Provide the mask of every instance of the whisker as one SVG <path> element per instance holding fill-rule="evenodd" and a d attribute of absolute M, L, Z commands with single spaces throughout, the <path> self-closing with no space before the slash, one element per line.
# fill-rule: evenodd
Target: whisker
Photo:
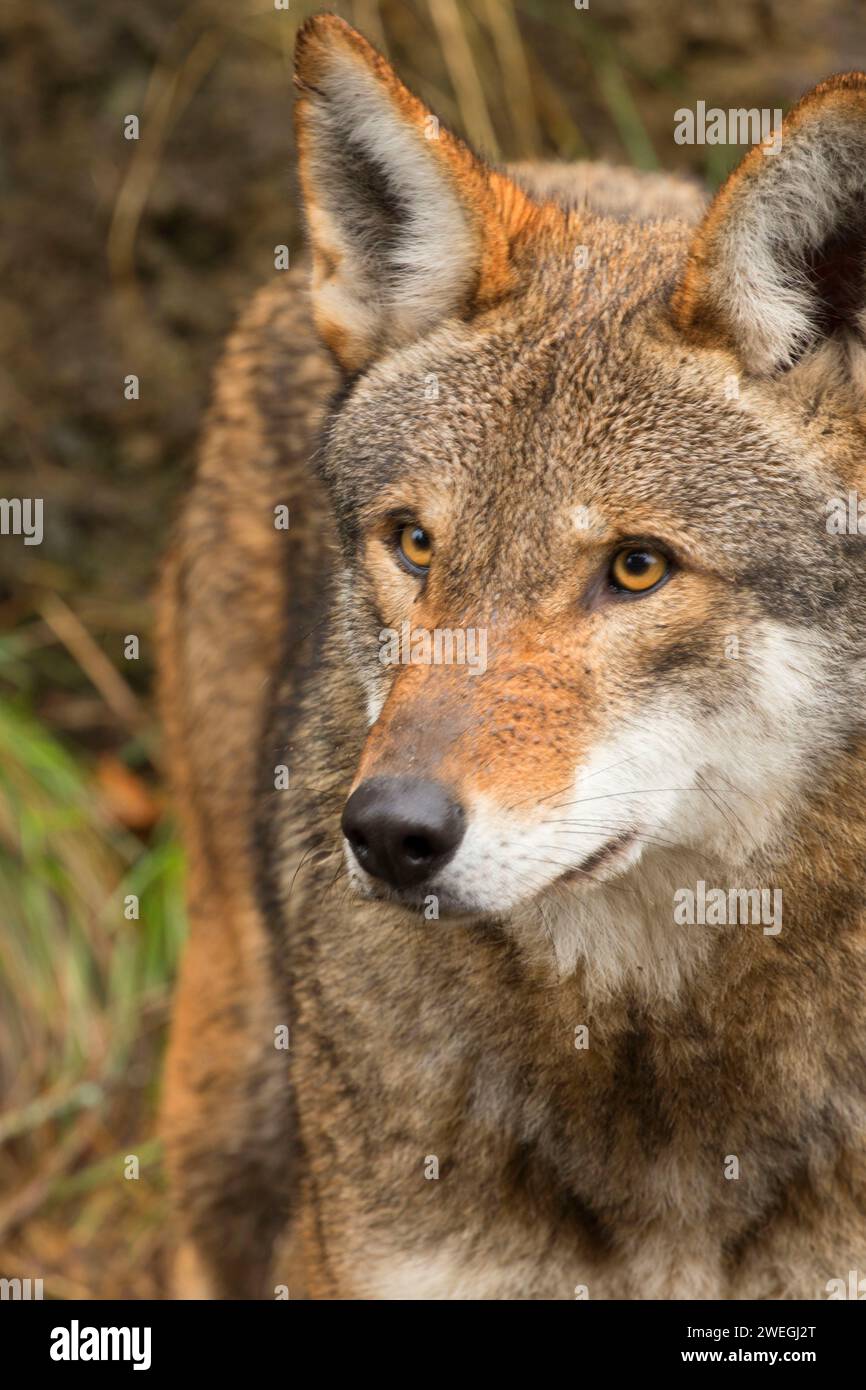
<path fill-rule="evenodd" d="M 626 790 L 619 792 L 606 793 L 596 796 L 579 798 L 574 801 L 565 804 L 557 809 L 566 809 L 570 806 L 580 805 L 594 801 L 612 799 L 627 796 L 642 796 L 666 794 L 670 792 L 695 792 L 701 789 L 692 786 L 675 786 L 639 790 Z"/>

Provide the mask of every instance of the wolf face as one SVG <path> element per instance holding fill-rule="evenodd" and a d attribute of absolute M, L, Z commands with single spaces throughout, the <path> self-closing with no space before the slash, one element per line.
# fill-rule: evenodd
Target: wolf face
<path fill-rule="evenodd" d="M 306 26 L 299 45 L 298 142 L 315 264 L 314 307 L 318 327 L 346 375 L 328 425 L 318 467 L 332 497 L 342 542 L 341 625 L 371 726 L 343 818 L 346 854 L 357 890 L 417 907 L 435 896 L 443 913 L 505 913 L 551 898 L 584 898 L 604 884 L 682 854 L 740 875 L 748 864 L 769 863 L 796 834 L 799 803 L 862 726 L 864 575 L 861 537 L 828 529 L 828 503 L 863 484 L 864 280 L 860 229 L 866 185 L 866 76 L 836 78 L 805 98 L 786 120 L 776 154 L 753 149 L 695 231 L 682 221 L 624 222 L 574 204 L 545 202 L 479 161 L 404 89 L 381 58 L 341 21 L 326 17 Z M 485 666 L 431 656 L 441 633 L 485 634 Z M 409 636 L 395 662 L 388 634 Z"/>

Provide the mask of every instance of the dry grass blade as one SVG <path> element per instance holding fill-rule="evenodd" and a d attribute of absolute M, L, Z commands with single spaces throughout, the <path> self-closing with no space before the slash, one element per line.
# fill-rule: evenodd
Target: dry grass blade
<path fill-rule="evenodd" d="M 39 608 L 44 620 L 59 639 L 68 649 L 120 722 L 135 733 L 147 728 L 149 721 L 140 703 L 132 690 L 74 613 L 58 595 L 49 595 L 40 603 Z"/>
<path fill-rule="evenodd" d="M 81 1116 L 66 1136 L 48 1152 L 39 1171 L 16 1192 L 0 1206 L 0 1245 L 7 1240 L 12 1231 L 33 1215 L 50 1195 L 55 1181 L 81 1158 L 87 1150 L 102 1122 L 100 1115 L 90 1112 Z"/>
<path fill-rule="evenodd" d="M 116 284 L 131 294 L 135 285 L 135 261 L 134 252 L 137 230 L 154 180 L 159 170 L 163 149 L 173 125 L 213 65 L 226 39 L 218 29 L 209 29 L 199 36 L 182 62 L 176 68 L 161 64 L 153 70 L 144 104 L 139 140 L 131 143 L 133 154 L 116 201 L 108 237 L 107 251 L 110 269 Z"/>
<path fill-rule="evenodd" d="M 492 35 L 505 89 L 509 94 L 509 113 L 517 138 L 516 158 L 528 158 L 538 154 L 542 146 L 526 52 L 523 45 L 512 0 L 480 0 L 480 11 Z"/>
<path fill-rule="evenodd" d="M 495 157 L 499 156 L 498 144 L 484 95 L 483 86 L 466 32 L 457 0 L 428 0 L 428 6 L 438 35 L 442 53 L 456 96 L 464 129 L 470 141 L 483 152 Z"/>

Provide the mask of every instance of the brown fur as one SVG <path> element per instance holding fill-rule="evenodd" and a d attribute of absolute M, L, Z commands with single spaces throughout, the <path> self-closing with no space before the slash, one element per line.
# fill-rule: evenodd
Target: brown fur
<path fill-rule="evenodd" d="M 226 1273 L 201 1285 L 213 1292 L 263 1294 L 272 1241 L 283 1227 L 293 1182 L 285 1053 L 274 1050 L 272 1029 L 285 1019 L 272 959 L 257 908 L 251 823 L 257 766 L 270 681 L 284 650 L 292 650 L 300 666 L 311 643 L 315 594 L 314 558 L 321 553 L 325 508 L 303 465 L 334 376 L 313 343 L 299 277 L 295 272 L 256 299 L 230 340 L 218 376 L 195 486 L 164 572 L 161 609 L 162 701 L 174 783 L 189 861 L 190 940 L 179 983 L 167 1071 L 164 1125 L 174 1186 L 184 1194 L 183 1223 L 211 1267 Z M 288 504 L 292 530 L 275 530 L 274 507 Z M 255 1135 L 254 1144 L 237 1143 L 240 1134 Z"/>
<path fill-rule="evenodd" d="M 823 1297 L 828 1279 L 866 1266 L 864 1138 L 866 1007 L 862 881 L 866 839 L 861 722 L 834 667 L 822 741 L 785 729 L 791 758 L 809 757 L 809 791 L 756 849 L 744 882 L 773 882 L 785 891 L 784 931 L 694 929 L 679 959 L 664 920 L 645 973 L 606 983 L 590 951 L 562 970 L 550 946 L 562 913 L 599 889 L 553 885 L 518 909 L 427 921 L 412 904 L 359 898 L 345 877 L 339 818 L 350 789 L 367 775 L 411 771 L 437 777 L 471 806 L 481 794 L 519 814 L 555 803 L 591 751 L 664 690 L 710 720 L 753 699 L 749 644 L 769 621 L 809 642 L 818 629 L 853 675 L 864 655 L 862 545 L 829 549 L 819 510 L 829 490 L 862 482 L 863 421 L 854 385 L 832 345 L 779 378 L 749 368 L 728 326 L 696 345 L 690 335 L 724 193 L 694 241 L 701 198 L 675 182 L 585 167 L 515 171 L 522 189 L 486 171 L 449 135 L 429 155 L 447 168 L 478 243 L 472 292 L 415 342 L 394 335 L 383 304 L 379 340 L 316 310 L 321 335 L 350 376 L 328 407 L 339 375 L 313 334 L 311 310 L 294 274 L 258 296 L 226 350 L 194 486 L 166 572 L 162 603 L 163 707 L 190 865 L 191 936 L 177 1000 L 167 1078 L 165 1130 L 182 1239 L 181 1291 L 266 1297 L 278 1283 L 315 1297 L 571 1298 L 581 1285 L 594 1297 Z M 427 113 L 358 34 L 329 16 L 306 25 L 299 44 L 300 144 L 318 295 L 342 263 L 315 213 L 322 192 L 313 97 L 335 50 L 369 67 L 400 121 L 422 125 Z M 376 633 L 409 617 L 418 626 L 486 625 L 496 642 L 488 672 L 475 679 L 456 666 L 382 671 Z M 612 545 L 633 534 L 667 537 L 681 568 L 657 598 L 616 608 L 599 578 Z M 385 516 L 400 505 L 423 512 L 441 559 L 422 590 L 392 562 Z M 655 844 L 624 884 L 622 938 L 652 883 L 681 872 Z M 576 535 L 568 510 L 577 497 L 599 509 L 599 528 Z M 727 786 L 734 836 L 750 810 Z M 716 864 L 684 846 L 687 861 L 710 881 Z M 590 270 L 573 275 L 573 248 L 591 245 Z M 743 666 L 723 657 L 729 633 L 744 642 Z M 670 989 L 651 986 L 668 958 L 679 973 Z M 274 1049 L 274 1028 L 291 1025 L 291 1054 Z M 273 529 L 276 504 L 291 507 L 289 533 Z M 290 765 L 290 791 L 274 791 L 274 767 Z M 382 707 L 369 730 L 365 703 L 377 685 Z M 422 394 L 427 372 L 439 379 L 434 406 Z M 740 1179 L 725 1179 L 726 1156 L 739 1156 Z M 589 1027 L 590 1048 L 575 1050 L 576 1026 Z M 732 374 L 743 383 L 737 402 L 723 392 Z M 427 1157 L 438 1158 L 438 1181 L 424 1178 Z M 749 522 L 733 507 L 746 494 Z"/>

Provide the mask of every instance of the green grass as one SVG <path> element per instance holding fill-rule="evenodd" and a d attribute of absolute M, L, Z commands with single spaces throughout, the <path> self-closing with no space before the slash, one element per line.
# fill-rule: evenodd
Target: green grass
<path fill-rule="evenodd" d="M 174 971 L 183 930 L 181 854 L 166 825 L 159 826 L 148 845 L 112 821 L 97 792 L 85 764 L 68 751 L 51 731 L 13 700 L 0 699 L 0 914 L 6 927 L 0 947 L 0 1009 L 3 1065 L 16 1060 L 14 1090 L 34 1093 L 42 1085 L 68 1085 L 83 1078 L 100 1079 L 124 1067 L 143 1007 L 165 991 Z M 134 893 L 140 900 L 138 921 L 124 916 L 124 901 Z"/>
<path fill-rule="evenodd" d="M 85 1209 L 68 1206 L 105 1188 L 105 1228 L 130 1213 L 129 1184 L 122 1181 L 122 1157 L 132 1151 L 140 1156 L 146 1187 L 159 1194 L 158 1147 L 153 1139 L 159 1070 L 169 994 L 184 933 L 182 853 L 166 820 L 142 839 L 115 821 L 101 794 L 87 754 L 73 751 L 30 710 L 27 684 L 15 638 L 0 639 L 0 987 L 0 1087 L 4 1100 L 0 1126 L 0 1262 L 14 1273 L 31 1257 L 16 1244 L 18 1222 L 3 1217 L 3 1203 L 20 1203 L 27 1221 L 64 1202 L 63 1224 L 72 1241 L 78 1223 L 93 1224 Z M 139 897 L 139 919 L 128 920 L 123 905 L 130 894 Z M 139 1190 L 134 1206 L 138 1222 L 149 1219 Z M 4 1234 L 16 1255 L 3 1252 Z"/>

